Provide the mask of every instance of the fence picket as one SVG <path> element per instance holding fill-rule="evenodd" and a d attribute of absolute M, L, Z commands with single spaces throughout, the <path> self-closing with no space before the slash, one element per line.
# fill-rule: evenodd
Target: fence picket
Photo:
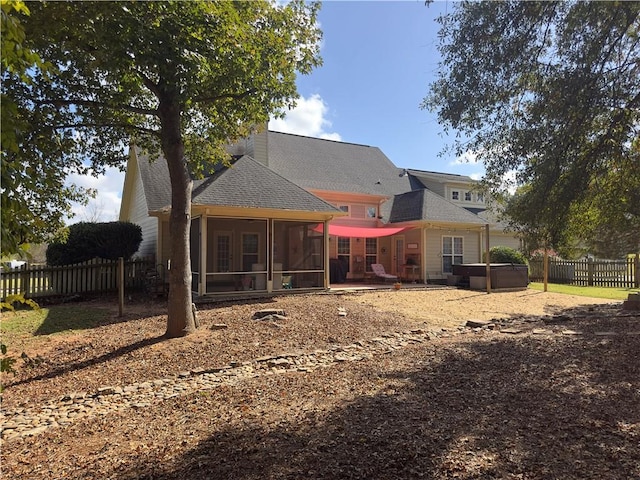
<path fill-rule="evenodd" d="M 11 295 L 24 294 L 26 298 L 31 298 L 80 294 L 101 294 L 117 292 L 117 261 L 94 259 L 83 263 L 74 265 L 52 267 L 48 266 L 29 266 L 25 265 L 19 268 L 0 272 L 0 293 L 2 301 Z M 143 289 L 145 285 L 145 272 L 150 268 L 156 267 L 152 259 L 137 259 L 125 262 L 125 269 L 128 273 L 125 278 L 126 289 Z"/>
<path fill-rule="evenodd" d="M 627 288 L 637 287 L 640 282 L 638 268 L 638 261 L 637 256 L 619 260 L 603 261 L 590 259 L 573 261 L 549 258 L 549 281 L 555 283 L 564 283 L 583 286 L 593 286 Z M 530 261 L 529 276 L 531 281 L 543 281 L 543 264 L 542 259 L 535 259 Z"/>

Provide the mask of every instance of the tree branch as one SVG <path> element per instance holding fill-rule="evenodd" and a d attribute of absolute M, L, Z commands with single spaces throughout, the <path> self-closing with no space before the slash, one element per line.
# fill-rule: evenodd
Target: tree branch
<path fill-rule="evenodd" d="M 72 105 L 77 105 L 104 108 L 114 110 L 122 110 L 133 113 L 156 116 L 158 115 L 157 109 L 146 109 L 129 105 L 110 105 L 102 102 L 87 100 L 82 100 L 74 99 L 70 100 L 54 99 L 47 99 L 43 100 L 37 100 L 33 102 L 37 105 L 52 105 L 56 107 Z"/>
<path fill-rule="evenodd" d="M 81 128 L 105 128 L 103 127 L 121 128 L 129 130 L 133 130 L 154 135 L 160 137 L 160 133 L 158 130 L 127 124 L 105 123 L 102 124 L 98 123 L 76 123 L 72 124 L 67 124 L 53 125 L 47 128 L 54 130 L 59 130 Z"/>

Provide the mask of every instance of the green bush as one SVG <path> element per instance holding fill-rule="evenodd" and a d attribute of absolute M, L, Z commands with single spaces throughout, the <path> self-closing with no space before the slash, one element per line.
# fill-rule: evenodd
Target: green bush
<path fill-rule="evenodd" d="M 527 264 L 526 257 L 519 251 L 509 247 L 501 246 L 497 246 L 490 249 L 490 263 L 504 263 L 523 264 Z M 486 261 L 486 255 L 483 255 L 483 261 Z"/>
<path fill-rule="evenodd" d="M 127 222 L 114 222 L 98 223 L 80 222 L 69 227 L 69 232 L 66 242 L 54 242 L 49 245 L 46 253 L 47 265 L 66 265 L 84 262 L 93 258 L 98 258 L 114 260 L 120 257 L 128 259 L 137 251 L 142 239 L 142 232 L 140 226 Z"/>

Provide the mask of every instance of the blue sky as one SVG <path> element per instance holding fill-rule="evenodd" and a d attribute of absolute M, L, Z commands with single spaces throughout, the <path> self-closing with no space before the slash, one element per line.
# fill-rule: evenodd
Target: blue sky
<path fill-rule="evenodd" d="M 400 1 L 325 1 L 318 17 L 324 36 L 321 51 L 324 64 L 309 75 L 298 77 L 298 89 L 301 97 L 295 110 L 288 113 L 285 120 L 271 121 L 270 129 L 355 143 L 377 146 L 399 167 L 463 174 L 478 178 L 482 175 L 483 165 L 463 162 L 450 156 L 440 156 L 444 146 L 453 139 L 446 137 L 434 113 L 420 109 L 420 105 L 437 73 L 439 61 L 437 33 L 439 26 L 435 20 L 439 15 L 454 8 L 453 2 L 437 1 L 426 7 L 423 0 Z M 88 208 L 75 207 L 77 215 L 71 222 L 97 218 L 104 221 L 117 219 L 124 175 L 112 168 L 106 175 L 97 179 L 81 177 L 72 178 L 76 183 L 98 189 L 98 196 Z"/>

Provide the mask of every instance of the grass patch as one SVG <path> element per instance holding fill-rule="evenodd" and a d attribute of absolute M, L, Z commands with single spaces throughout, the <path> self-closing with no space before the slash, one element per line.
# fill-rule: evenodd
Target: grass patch
<path fill-rule="evenodd" d="M 627 300 L 629 293 L 635 293 L 640 292 L 639 289 L 609 287 L 596 287 L 556 284 L 548 283 L 548 292 L 580 296 L 617 300 Z M 539 282 L 533 282 L 529 284 L 529 288 L 536 290 L 543 291 L 543 283 Z"/>
<path fill-rule="evenodd" d="M 3 312 L 0 324 L 0 331 L 4 340 L 9 342 L 11 337 L 25 337 L 68 333 L 93 328 L 101 324 L 110 313 L 106 310 L 88 307 L 84 306 L 59 306 L 48 308 L 42 308 L 38 310 L 18 310 L 14 312 Z"/>

